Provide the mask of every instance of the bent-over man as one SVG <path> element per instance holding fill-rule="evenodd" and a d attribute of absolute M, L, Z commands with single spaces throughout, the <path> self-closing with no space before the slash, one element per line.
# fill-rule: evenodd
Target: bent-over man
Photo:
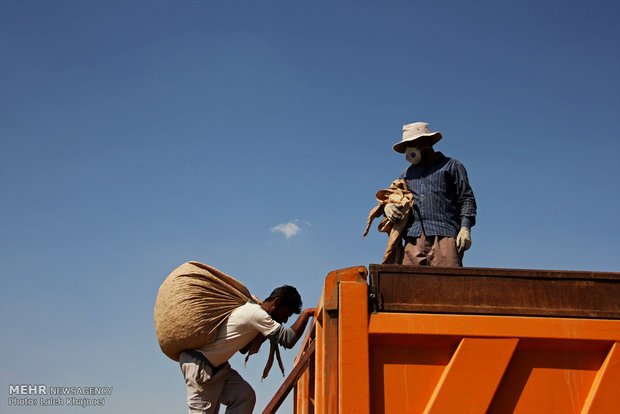
<path fill-rule="evenodd" d="M 231 314 L 218 328 L 215 341 L 205 347 L 183 351 L 180 356 L 180 363 L 187 385 L 189 414 L 210 414 L 218 412 L 220 404 L 227 405 L 226 414 L 252 413 L 256 399 L 254 391 L 236 370 L 232 369 L 228 361 L 237 351 L 241 351 L 259 334 L 287 348 L 291 349 L 303 333 L 310 317 L 314 315 L 315 309 L 307 309 L 301 312 L 302 302 L 300 295 L 294 287 L 286 285 L 275 289 L 265 301 L 260 304 L 249 302 L 235 309 Z M 282 326 L 293 313 L 300 314 L 296 322 L 289 329 Z"/>

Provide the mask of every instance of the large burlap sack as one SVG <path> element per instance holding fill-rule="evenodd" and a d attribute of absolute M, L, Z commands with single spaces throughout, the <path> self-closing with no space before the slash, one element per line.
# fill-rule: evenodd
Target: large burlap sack
<path fill-rule="evenodd" d="M 230 314 L 236 308 L 252 300 L 259 303 L 258 299 L 252 295 L 242 283 L 212 267 L 198 262 L 191 261 L 183 264 L 173 271 L 160 286 L 155 305 L 154 312 L 155 329 L 159 344 L 163 352 L 173 360 L 178 361 L 180 352 L 187 349 L 193 349 L 205 346 L 213 342 L 216 336 L 218 327 Z"/>
<path fill-rule="evenodd" d="M 413 193 L 408 190 L 406 181 L 402 179 L 398 179 L 393 182 L 388 189 L 379 190 L 376 194 L 376 198 L 379 204 L 370 211 L 367 221 L 367 225 L 362 237 L 366 236 L 374 219 L 383 215 L 385 206 L 389 203 L 394 203 L 402 206 L 401 211 L 403 216 L 395 225 L 384 216 L 377 229 L 388 234 L 388 243 L 382 260 L 382 264 L 402 264 L 404 255 L 404 248 L 402 244 L 402 240 L 404 231 L 410 216 L 414 214 L 414 202 Z"/>

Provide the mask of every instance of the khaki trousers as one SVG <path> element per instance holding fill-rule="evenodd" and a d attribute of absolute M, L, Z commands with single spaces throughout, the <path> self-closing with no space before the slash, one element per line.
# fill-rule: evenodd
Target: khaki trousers
<path fill-rule="evenodd" d="M 463 253 L 458 253 L 456 247 L 456 239 L 451 237 L 435 236 L 426 237 L 423 232 L 418 238 L 407 237 L 405 241 L 403 265 L 423 265 L 434 266 L 457 267 L 462 267 L 462 263 Z"/>
<path fill-rule="evenodd" d="M 185 351 L 180 354 L 180 365 L 186 381 L 187 389 L 187 400 L 190 414 L 218 414 L 220 404 L 227 405 L 226 414 L 251 414 L 256 401 L 255 393 L 251 386 L 232 368 L 228 362 L 217 368 L 213 367 L 208 360 L 196 351 Z"/>

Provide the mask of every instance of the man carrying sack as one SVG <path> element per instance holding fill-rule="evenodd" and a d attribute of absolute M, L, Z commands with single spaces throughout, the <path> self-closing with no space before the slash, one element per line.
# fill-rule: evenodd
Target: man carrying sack
<path fill-rule="evenodd" d="M 441 132 L 431 132 L 427 123 L 417 122 L 403 126 L 402 140 L 392 147 L 396 152 L 405 154 L 405 158 L 411 165 L 403 171 L 399 178 L 405 181 L 407 190 L 413 194 L 414 203 L 412 213 L 409 217 L 403 217 L 403 212 L 409 207 L 394 203 L 387 203 L 384 208 L 384 214 L 395 226 L 401 220 L 407 220 L 404 231 L 405 240 L 403 264 L 412 265 L 447 266 L 453 267 L 462 266 L 463 253 L 471 246 L 470 229 L 475 224 L 476 204 L 473 192 L 470 186 L 465 168 L 458 160 L 446 157 L 440 152 L 434 152 L 433 147 L 442 137 Z"/>
<path fill-rule="evenodd" d="M 310 317 L 314 315 L 315 309 L 301 311 L 302 301 L 298 292 L 294 287 L 286 285 L 277 288 L 262 303 L 253 297 L 241 283 L 211 267 L 197 262 L 188 262 L 178 268 L 168 276 L 160 288 L 155 307 L 155 327 L 162 351 L 179 362 L 187 385 L 187 399 L 190 414 L 210 414 L 218 412 L 220 404 L 227 405 L 226 414 L 252 413 L 256 399 L 253 389 L 227 361 L 238 351 L 250 354 L 256 352 L 263 341 L 269 338 L 271 347 L 270 357 L 262 377 L 267 375 L 275 354 L 281 364 L 277 350 L 278 344 L 291 349 L 303 333 Z M 293 313 L 301 314 L 290 329 L 282 326 Z"/>

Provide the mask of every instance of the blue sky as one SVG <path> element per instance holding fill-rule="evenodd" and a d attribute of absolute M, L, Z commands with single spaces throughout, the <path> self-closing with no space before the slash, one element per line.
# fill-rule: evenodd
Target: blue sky
<path fill-rule="evenodd" d="M 178 366 L 160 352 L 153 332 L 152 309 L 158 287 L 169 272 L 186 260 L 198 260 L 216 267 L 245 283 L 256 296 L 266 297 L 273 287 L 286 283 L 298 286 L 307 307 L 317 304 L 326 273 L 341 268 L 380 262 L 387 238 L 373 228 L 365 240 L 361 236 L 377 190 L 387 187 L 407 165 L 404 156 L 391 150 L 406 122 L 425 121 L 445 136 L 434 148 L 464 163 L 479 206 L 477 224 L 472 231 L 473 246 L 465 258 L 465 266 L 610 271 L 620 270 L 619 239 L 620 69 L 618 3 L 610 1 L 429 2 L 121 1 L 3 1 L 0 10 L 0 258 L 1 262 L 0 411 L 7 413 L 26 412 L 8 405 L 8 384 L 114 387 L 103 408 L 38 408 L 35 412 L 185 413 L 185 388 Z M 261 384 L 260 375 L 266 356 L 264 351 L 244 368 L 240 357 L 231 362 L 258 392 L 257 412 L 264 407 L 283 380 L 275 371 Z M 295 352 L 287 351 L 284 361 L 290 370 Z"/>

